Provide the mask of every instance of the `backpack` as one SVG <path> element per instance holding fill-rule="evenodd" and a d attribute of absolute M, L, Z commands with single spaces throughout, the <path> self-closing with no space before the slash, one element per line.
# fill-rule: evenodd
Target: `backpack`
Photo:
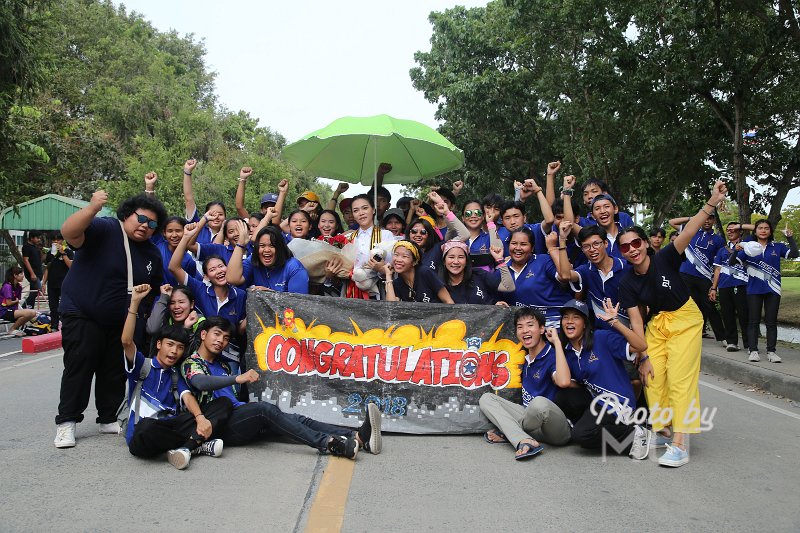
<path fill-rule="evenodd" d="M 51 333 L 52 329 L 50 316 L 40 313 L 36 318 L 26 324 L 24 328 L 25 333 L 30 336 L 34 336 Z"/>
<path fill-rule="evenodd" d="M 141 393 L 144 380 L 148 377 L 152 369 L 152 358 L 145 358 L 131 396 L 133 403 L 132 409 L 134 413 L 134 424 L 138 423 L 140 419 Z M 121 429 L 121 434 L 126 435 L 130 415 L 131 407 L 128 402 L 128 395 L 126 395 L 117 411 L 117 420 Z M 179 375 L 177 371 L 173 371 L 171 378 L 171 390 L 175 399 L 176 406 L 180 407 L 180 398 L 178 392 L 178 383 Z"/>

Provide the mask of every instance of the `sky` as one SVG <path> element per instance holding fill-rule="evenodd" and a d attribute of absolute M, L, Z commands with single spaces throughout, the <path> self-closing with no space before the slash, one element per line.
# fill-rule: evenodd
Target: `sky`
<path fill-rule="evenodd" d="M 205 41 L 207 68 L 216 73 L 216 91 L 220 103 L 231 110 L 243 110 L 292 142 L 342 116 L 367 116 L 384 113 L 400 118 L 416 120 L 433 127 L 437 126 L 434 116 L 437 106 L 426 101 L 422 93 L 412 87 L 408 71 L 415 66 L 413 56 L 416 51 L 429 51 L 432 29 L 427 17 L 431 11 L 442 11 L 456 5 L 485 6 L 487 0 L 409 0 L 404 2 L 295 0 L 290 2 L 179 0 L 126 0 L 118 3 L 141 14 L 160 31 L 176 30 L 181 35 L 190 34 Z M 366 191 L 366 187 L 351 185 L 347 195 Z M 393 195 L 399 197 L 400 186 L 390 186 Z"/>

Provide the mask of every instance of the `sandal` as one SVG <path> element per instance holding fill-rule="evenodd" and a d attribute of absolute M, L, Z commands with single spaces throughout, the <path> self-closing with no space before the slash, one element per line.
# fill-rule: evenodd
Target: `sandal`
<path fill-rule="evenodd" d="M 485 441 L 491 444 L 496 444 L 507 443 L 508 441 L 504 434 L 498 431 L 493 429 L 486 432 L 483 436 Z M 492 440 L 490 437 L 490 433 L 500 438 L 502 440 Z"/>
<path fill-rule="evenodd" d="M 530 458 L 541 453 L 545 448 L 541 445 L 535 446 L 528 442 L 520 442 L 517 447 L 517 451 L 525 450 L 523 453 L 515 455 L 515 460 L 525 460 Z"/>

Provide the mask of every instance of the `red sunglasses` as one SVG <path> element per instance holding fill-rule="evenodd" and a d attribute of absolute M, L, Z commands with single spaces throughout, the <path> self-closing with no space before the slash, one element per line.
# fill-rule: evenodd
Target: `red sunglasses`
<path fill-rule="evenodd" d="M 620 243 L 619 248 L 622 253 L 628 253 L 631 247 L 637 249 L 642 246 L 643 240 L 637 237 L 628 243 Z"/>

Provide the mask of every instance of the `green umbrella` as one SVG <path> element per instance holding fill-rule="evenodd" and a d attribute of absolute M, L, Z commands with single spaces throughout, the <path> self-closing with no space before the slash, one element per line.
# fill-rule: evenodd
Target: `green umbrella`
<path fill-rule="evenodd" d="M 432 128 L 415 121 L 394 118 L 387 115 L 378 115 L 369 117 L 343 117 L 287 146 L 282 150 L 282 157 L 291 162 L 299 169 L 321 176 L 369 186 L 374 183 L 378 166 L 381 162 L 391 163 L 392 169 L 385 177 L 382 183 L 412 183 L 423 177 L 433 177 L 461 167 L 464 161 L 463 152 Z"/>

